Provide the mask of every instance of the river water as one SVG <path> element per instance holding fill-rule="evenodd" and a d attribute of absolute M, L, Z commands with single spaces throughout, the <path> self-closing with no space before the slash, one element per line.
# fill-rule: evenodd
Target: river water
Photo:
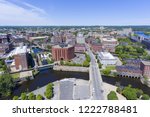
<path fill-rule="evenodd" d="M 21 96 L 19 95 L 23 92 L 29 91 L 28 92 L 38 89 L 36 88 L 38 88 L 42 87 L 46 85 L 51 82 L 56 82 L 54 81 L 60 80 L 66 78 L 73 78 L 80 79 L 89 80 L 89 75 L 88 73 L 74 72 L 68 72 L 58 71 L 54 71 L 50 69 L 49 70 L 45 70 L 40 72 L 40 74 L 36 76 L 34 80 L 29 81 L 25 82 L 21 85 L 15 89 L 13 94 L 12 97 L 15 95 Z M 122 86 L 126 86 L 130 84 L 133 86 L 133 87 L 142 89 L 144 92 L 150 95 L 150 88 L 142 84 L 139 79 L 123 78 L 114 78 L 110 77 L 102 76 L 104 82 L 114 85 L 118 84 Z"/>

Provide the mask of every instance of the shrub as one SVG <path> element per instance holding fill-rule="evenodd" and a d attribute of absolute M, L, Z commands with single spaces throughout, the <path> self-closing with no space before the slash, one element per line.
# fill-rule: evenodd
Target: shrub
<path fill-rule="evenodd" d="M 149 100 L 150 99 L 149 95 L 145 94 L 143 94 L 141 99 L 144 100 Z"/>
<path fill-rule="evenodd" d="M 131 87 L 131 85 L 127 86 L 129 87 L 125 87 L 122 93 L 128 100 L 137 100 L 137 93 L 136 95 L 137 91 L 137 90 Z"/>
<path fill-rule="evenodd" d="M 13 99 L 14 100 L 18 100 L 20 98 L 18 96 L 14 96 Z"/>
<path fill-rule="evenodd" d="M 45 95 L 47 99 L 51 99 L 53 95 L 53 84 L 51 83 L 49 83 L 46 88 L 46 90 L 44 94 Z"/>
<path fill-rule="evenodd" d="M 120 94 L 122 93 L 122 89 L 119 87 L 115 90 Z"/>
<path fill-rule="evenodd" d="M 118 100 L 118 98 L 115 92 L 113 91 L 111 91 L 107 96 L 108 100 Z"/>
<path fill-rule="evenodd" d="M 28 95 L 27 97 L 26 93 L 21 93 L 21 100 L 28 100 Z"/>
<path fill-rule="evenodd" d="M 30 93 L 28 97 L 29 100 L 35 100 L 35 96 L 34 93 Z"/>
<path fill-rule="evenodd" d="M 139 98 L 143 95 L 143 91 L 139 89 L 138 88 L 136 93 L 138 98 Z"/>
<path fill-rule="evenodd" d="M 36 100 L 43 100 L 43 96 L 39 94 L 36 96 Z"/>

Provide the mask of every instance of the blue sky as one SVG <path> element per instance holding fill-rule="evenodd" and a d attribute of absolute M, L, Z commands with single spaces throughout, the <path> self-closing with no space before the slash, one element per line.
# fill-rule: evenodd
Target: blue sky
<path fill-rule="evenodd" d="M 0 0 L 0 25 L 150 25 L 150 0 Z"/>

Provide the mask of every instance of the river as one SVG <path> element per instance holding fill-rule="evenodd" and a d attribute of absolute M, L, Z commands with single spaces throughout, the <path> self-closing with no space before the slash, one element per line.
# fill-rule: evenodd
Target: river
<path fill-rule="evenodd" d="M 29 92 L 37 89 L 38 88 L 42 87 L 46 85 L 51 82 L 56 82 L 54 81 L 60 80 L 66 78 L 73 78 L 80 79 L 89 80 L 89 74 L 87 73 L 71 72 L 56 71 L 49 69 L 50 70 L 45 70 L 40 72 L 35 78 L 36 79 L 25 82 L 14 90 L 13 95 L 10 97 L 14 97 L 12 96 L 16 95 L 20 96 L 21 93 L 24 92 L 28 91 Z M 119 77 L 117 78 L 102 76 L 104 82 L 114 85 L 119 84 L 122 86 L 128 86 L 130 83 L 133 87 L 141 89 L 146 93 L 150 95 L 150 88 L 142 84 L 139 79 L 123 78 L 119 78 Z"/>

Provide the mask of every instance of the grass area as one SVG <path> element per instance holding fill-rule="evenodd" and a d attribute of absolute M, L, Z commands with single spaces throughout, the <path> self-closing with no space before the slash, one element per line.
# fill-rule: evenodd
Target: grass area
<path fill-rule="evenodd" d="M 106 67 L 106 69 L 111 70 L 115 70 L 116 68 L 116 66 L 112 65 L 110 65 Z"/>
<path fill-rule="evenodd" d="M 115 74 L 111 74 L 111 70 L 115 70 L 117 68 L 113 65 L 108 65 L 110 66 L 106 66 L 106 68 L 102 70 L 101 71 L 102 74 L 108 76 L 115 76 Z"/>
<path fill-rule="evenodd" d="M 20 78 L 20 73 L 14 73 L 16 74 L 11 74 L 11 75 L 13 79 L 17 79 Z"/>

